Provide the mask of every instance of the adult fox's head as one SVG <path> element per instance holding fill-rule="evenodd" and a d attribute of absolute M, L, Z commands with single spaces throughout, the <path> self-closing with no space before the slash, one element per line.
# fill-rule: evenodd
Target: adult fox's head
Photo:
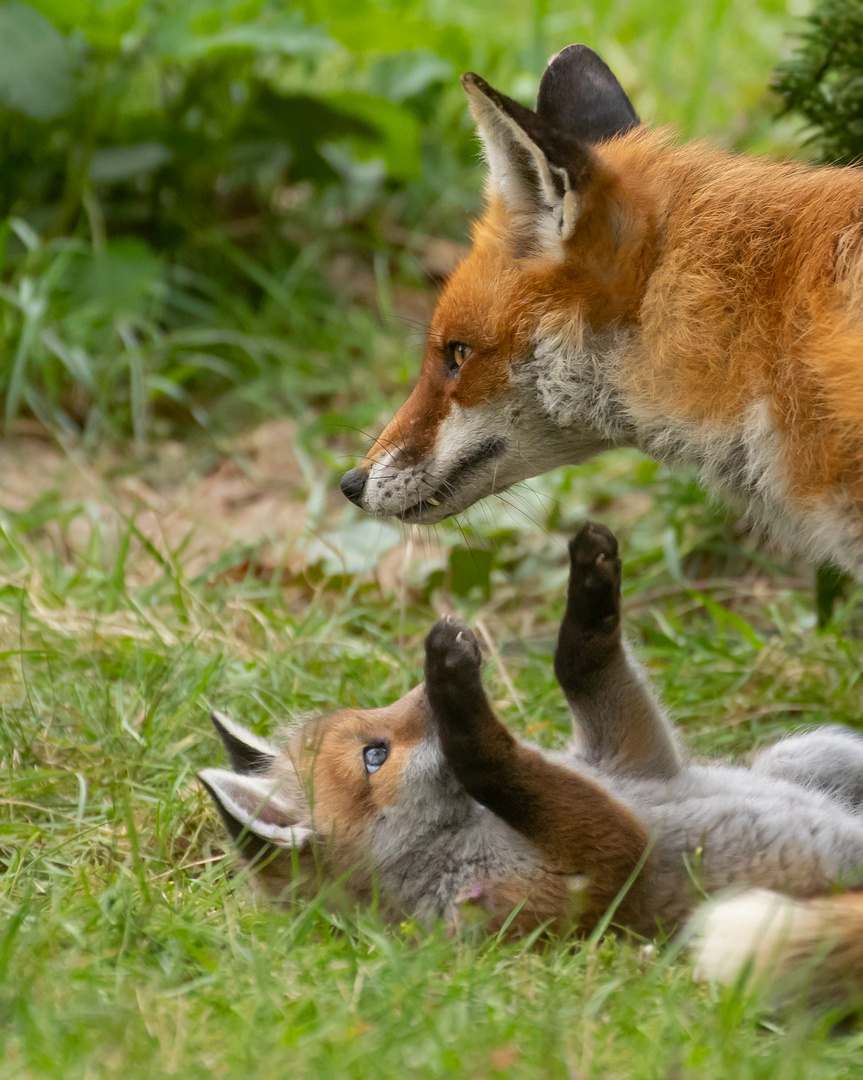
<path fill-rule="evenodd" d="M 610 446 L 627 442 L 626 421 L 604 374 L 626 348 L 652 261 L 655 212 L 643 176 L 655 152 L 655 136 L 644 136 L 631 103 L 608 67 L 588 48 L 574 44 L 552 59 L 542 79 L 535 112 L 499 93 L 473 73 L 462 77 L 489 167 L 487 212 L 474 230 L 472 250 L 450 279 L 434 312 L 418 384 L 364 461 L 343 477 L 342 492 L 370 514 L 434 523 L 505 487 L 564 463 L 577 463 Z"/>

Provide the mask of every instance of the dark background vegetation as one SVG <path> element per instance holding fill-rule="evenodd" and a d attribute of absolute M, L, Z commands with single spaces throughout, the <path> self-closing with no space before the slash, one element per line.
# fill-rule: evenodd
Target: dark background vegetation
<path fill-rule="evenodd" d="M 349 411 L 360 426 L 376 418 L 382 404 L 367 387 L 388 389 L 415 360 L 415 342 L 402 335 L 402 364 L 389 355 L 380 366 L 361 313 L 333 303 L 352 283 L 339 279 L 333 265 L 371 281 L 360 306 L 393 333 L 392 288 L 421 288 L 449 265 L 423 258 L 428 236 L 461 240 L 480 201 L 477 147 L 456 76 L 471 68 L 529 101 L 549 53 L 570 40 L 590 41 L 616 68 L 644 116 L 740 149 L 773 147 L 793 140 L 773 123 L 780 102 L 767 96 L 765 74 L 788 48 L 789 14 L 784 0 L 696 4 L 627 2 L 578 6 L 547 1 L 458 4 L 447 0 L 327 0 L 164 3 L 153 0 L 4 0 L 0 7 L 0 246 L 3 316 L 0 326 L 0 387 L 6 423 L 25 413 L 96 439 L 132 435 L 138 443 L 183 426 L 250 417 L 257 412 Z M 823 153 L 846 160 L 858 151 L 860 93 L 859 4 L 830 2 L 836 24 L 812 23 L 805 64 L 787 68 L 782 86 L 789 106 L 823 128 Z M 351 394 L 361 384 L 364 406 Z"/>

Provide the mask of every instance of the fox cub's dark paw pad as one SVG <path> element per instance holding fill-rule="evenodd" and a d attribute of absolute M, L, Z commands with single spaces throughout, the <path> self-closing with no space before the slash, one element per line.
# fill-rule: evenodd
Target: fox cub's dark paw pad
<path fill-rule="evenodd" d="M 613 533 L 606 526 L 593 522 L 587 522 L 570 542 L 569 549 L 572 573 L 584 579 L 596 573 L 602 579 L 607 578 L 611 572 L 616 571 L 619 575 L 621 563 L 618 552 L 618 542 Z M 585 579 L 585 586 L 590 587 L 590 582 Z"/>
<path fill-rule="evenodd" d="M 619 616 L 622 567 L 617 540 L 611 531 L 601 524 L 588 521 L 569 544 L 570 564 L 569 603 L 570 615 L 602 629 L 611 629 Z"/>
<path fill-rule="evenodd" d="M 443 616 L 433 627 L 427 636 L 425 644 L 427 676 L 455 676 L 479 671 L 482 660 L 481 652 L 472 630 L 462 621 L 449 616 Z"/>

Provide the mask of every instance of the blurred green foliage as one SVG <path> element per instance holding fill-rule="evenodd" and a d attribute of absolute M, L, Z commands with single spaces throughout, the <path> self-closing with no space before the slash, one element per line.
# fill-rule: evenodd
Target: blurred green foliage
<path fill-rule="evenodd" d="M 810 127 L 812 140 L 824 161 L 846 165 L 863 159 L 863 2 L 859 0 L 818 0 L 796 51 L 777 71 L 776 88 L 784 99 L 788 111 L 801 115 Z"/>
<path fill-rule="evenodd" d="M 390 279 L 415 288 L 424 284 L 414 253 L 416 233 L 462 237 L 480 198 L 481 168 L 457 75 L 476 68 L 510 93 L 529 101 L 549 53 L 576 39 L 590 43 L 613 65 L 644 117 L 677 125 L 685 135 L 709 134 L 731 145 L 762 146 L 770 140 L 772 108 L 764 93 L 796 0 L 708 0 L 693 6 L 670 0 L 622 0 L 578 5 L 550 0 L 457 3 L 453 0 L 194 0 L 181 4 L 139 0 L 0 0 L 0 146 L 5 174 L 0 199 L 0 387 L 7 424 L 24 410 L 95 437 L 131 433 L 143 444 L 156 413 L 174 423 L 208 422 L 214 402 L 235 419 L 247 405 L 295 413 L 349 395 L 369 357 L 387 358 L 399 384 L 410 372 L 373 328 L 390 313 Z M 378 300 L 365 315 L 336 305 L 326 271 L 336 253 L 347 251 L 374 268 Z M 352 421 L 359 427 L 374 416 L 361 408 Z"/>

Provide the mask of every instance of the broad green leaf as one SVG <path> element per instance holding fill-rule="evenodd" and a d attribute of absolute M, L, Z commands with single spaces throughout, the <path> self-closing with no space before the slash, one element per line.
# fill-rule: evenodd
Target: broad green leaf
<path fill-rule="evenodd" d="M 75 277 L 73 296 L 78 304 L 93 304 L 107 315 L 117 317 L 141 311 L 147 306 L 164 273 L 163 262 L 142 241 L 126 239 L 109 244 L 107 250 L 95 254 Z"/>
<path fill-rule="evenodd" d="M 134 33 L 147 7 L 147 0 L 31 0 L 31 6 L 44 15 L 60 30 L 67 34 L 83 35 L 89 44 L 98 48 L 115 51 L 123 46 L 125 34 Z"/>
<path fill-rule="evenodd" d="M 147 142 L 126 146 L 111 147 L 98 150 L 93 155 L 89 168 L 90 178 L 95 182 L 111 183 L 131 179 L 151 173 L 171 160 L 173 155 L 170 149 L 162 143 Z"/>
<path fill-rule="evenodd" d="M 493 565 L 493 553 L 488 549 L 456 547 L 450 553 L 450 583 L 452 591 L 457 596 L 466 597 L 477 587 L 487 596 L 491 593 L 491 573 Z"/>
<path fill-rule="evenodd" d="M 360 156 L 380 157 L 384 160 L 389 178 L 403 181 L 413 179 L 419 175 L 421 166 L 420 147 L 420 126 L 415 116 L 407 109 L 395 103 L 376 96 L 349 91 L 327 95 L 326 102 L 338 112 L 364 122 L 373 130 L 379 132 L 378 137 L 366 139 L 358 136 L 351 137 L 351 144 L 360 150 Z"/>
<path fill-rule="evenodd" d="M 380 77 L 386 82 L 382 92 L 390 101 L 401 102 L 420 94 L 436 83 L 443 83 L 454 78 L 454 68 L 452 63 L 424 48 L 383 58 L 379 61 Z"/>
<path fill-rule="evenodd" d="M 50 21 L 27 4 L 12 0 L 0 4 L 0 100 L 10 108 L 38 120 L 52 120 L 66 112 L 74 105 L 75 93 L 65 40 Z"/>
<path fill-rule="evenodd" d="M 183 12 L 179 12 L 160 22 L 154 37 L 156 51 L 165 59 L 186 60 L 199 59 L 219 51 L 239 49 L 255 52 L 274 52 L 289 56 L 318 54 L 335 51 L 339 46 L 318 26 L 307 26 L 294 14 L 275 19 L 260 18 L 254 21 L 225 25 L 211 32 L 205 32 Z"/>
<path fill-rule="evenodd" d="M 46 17 L 58 28 L 64 30 L 69 30 L 84 23 L 93 9 L 100 6 L 90 0 L 30 0 L 29 6 Z"/>
<path fill-rule="evenodd" d="M 325 574 L 337 576 L 372 572 L 380 556 L 401 541 L 401 535 L 396 529 L 377 521 L 364 519 L 349 524 L 340 530 L 328 533 L 312 542 L 306 553 L 306 562 L 310 566 L 322 563 Z"/>
<path fill-rule="evenodd" d="M 460 27 L 447 25 L 443 26 L 429 19 L 396 17 L 391 12 L 366 10 L 329 18 L 328 25 L 331 35 L 354 52 L 399 52 L 423 47 L 431 49 L 447 59 L 461 61 L 471 54 L 466 32 Z"/>

